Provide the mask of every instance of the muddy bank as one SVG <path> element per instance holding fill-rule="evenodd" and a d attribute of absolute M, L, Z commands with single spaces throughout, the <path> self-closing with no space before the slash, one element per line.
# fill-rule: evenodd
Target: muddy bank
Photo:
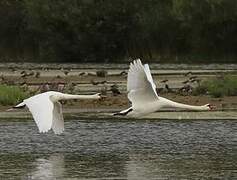
<path fill-rule="evenodd" d="M 83 109 L 114 109 L 121 109 L 129 107 L 130 105 L 129 101 L 126 94 L 124 93 L 116 96 L 111 95 L 113 94 L 108 94 L 106 98 L 101 100 L 78 100 L 62 101 L 64 108 Z M 203 105 L 208 103 L 213 105 L 216 106 L 216 110 L 220 110 L 237 109 L 237 96 L 228 96 L 220 98 L 213 98 L 209 96 L 190 96 L 192 95 L 185 96 L 179 95 L 172 93 L 169 93 L 165 94 L 160 94 L 161 96 L 177 102 L 193 105 Z M 0 111 L 4 111 L 11 107 L 12 106 L 0 106 Z"/>
<path fill-rule="evenodd" d="M 162 96 L 167 98 L 178 102 L 185 103 L 193 105 L 203 105 L 209 103 L 215 105 L 216 107 L 214 111 L 204 112 L 196 112 L 176 110 L 168 109 L 164 109 L 156 113 L 150 115 L 142 118 L 155 119 L 217 119 L 237 119 L 237 102 L 237 96 L 218 98 L 214 98 L 207 96 L 183 96 L 169 93 L 167 94 L 163 94 Z M 64 114 L 66 119 L 85 118 L 97 118 L 99 119 L 104 118 L 104 119 L 113 117 L 111 113 L 117 112 L 126 108 L 130 106 L 128 99 L 126 94 L 122 94 L 116 96 L 108 95 L 106 99 L 100 100 L 73 100 L 65 102 L 62 102 Z M 12 107 L 8 106 L 0 106 L 0 119 L 31 119 L 31 114 L 26 110 L 16 110 L 9 112 L 5 111 Z"/>

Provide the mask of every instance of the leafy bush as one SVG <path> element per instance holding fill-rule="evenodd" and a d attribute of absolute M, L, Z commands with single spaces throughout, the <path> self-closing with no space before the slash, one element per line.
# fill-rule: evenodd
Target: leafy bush
<path fill-rule="evenodd" d="M 3 105 L 14 105 L 18 103 L 29 96 L 28 93 L 23 91 L 20 87 L 16 86 L 10 86 L 4 85 L 0 85 L 0 104 Z"/>
<path fill-rule="evenodd" d="M 193 90 L 192 94 L 194 95 L 194 96 L 206 94 L 208 91 L 207 87 L 203 85 L 201 85 L 197 87 Z"/>
<path fill-rule="evenodd" d="M 229 75 L 225 76 L 223 76 L 212 78 L 214 79 L 204 81 L 199 87 L 195 88 L 194 92 L 193 93 L 194 95 L 203 94 L 207 93 L 214 97 L 218 97 L 229 96 L 233 96 L 237 95 L 237 77 Z"/>

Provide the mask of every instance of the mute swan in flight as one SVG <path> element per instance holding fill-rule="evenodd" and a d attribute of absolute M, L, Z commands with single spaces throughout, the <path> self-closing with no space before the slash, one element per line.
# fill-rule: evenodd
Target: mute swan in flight
<path fill-rule="evenodd" d="M 162 108 L 177 108 L 193 110 L 212 110 L 212 105 L 208 104 L 201 106 L 195 106 L 178 103 L 159 96 L 158 95 L 156 91 L 156 85 L 154 84 L 148 64 L 143 65 L 139 59 L 132 61 L 134 62 L 130 64 L 130 68 L 128 72 L 127 84 L 128 98 L 132 103 L 132 106 L 129 108 L 120 112 L 113 114 L 116 115 L 125 115 L 133 117 L 138 117 L 149 114 L 150 113 L 155 112 Z"/>
<path fill-rule="evenodd" d="M 55 134 L 61 134 L 64 130 L 64 121 L 62 111 L 62 106 L 60 102 L 59 103 L 60 100 L 81 99 L 99 99 L 101 98 L 101 94 L 99 93 L 91 95 L 76 95 L 66 94 L 59 92 L 51 91 L 35 95 L 27 99 L 26 99 L 22 102 L 14 107 L 12 108 L 23 108 L 27 106 L 33 117 L 38 127 L 40 133 L 48 132 L 51 129 L 51 127 Z"/>

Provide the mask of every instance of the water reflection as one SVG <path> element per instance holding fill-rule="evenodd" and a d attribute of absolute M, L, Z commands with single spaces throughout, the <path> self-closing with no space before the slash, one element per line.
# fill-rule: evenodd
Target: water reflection
<path fill-rule="evenodd" d="M 227 178 L 229 179 L 237 176 L 237 172 L 233 171 L 233 165 L 234 161 L 225 157 L 217 157 L 215 160 L 213 157 L 209 157 L 201 155 L 193 155 L 189 154 L 177 155 L 168 154 L 164 155 L 151 154 L 147 155 L 141 154 L 132 154 L 129 161 L 128 161 L 126 166 L 128 179 L 139 179 L 141 176 L 145 179 L 153 178 L 162 179 L 191 179 L 216 178 L 220 179 Z M 228 163 L 224 162 L 228 159 Z"/>
<path fill-rule="evenodd" d="M 125 159 L 118 156 L 109 155 L 109 156 L 98 155 L 93 157 L 87 156 L 81 156 L 77 154 L 66 155 L 60 154 L 52 155 L 33 155 L 33 159 L 29 158 L 30 155 L 18 155 L 22 159 L 21 163 L 15 161 L 11 162 L 7 159 L 3 160 L 1 157 L 1 166 L 0 175 L 1 179 L 74 179 L 72 178 L 81 179 L 89 178 L 134 179 L 149 179 L 153 178 L 158 179 L 187 179 L 192 178 L 201 179 L 205 178 L 232 179 L 236 176 L 236 167 L 234 164 L 237 159 L 230 159 L 226 157 L 209 158 L 204 156 L 198 156 L 194 157 L 190 155 L 183 156 L 179 155 L 173 155 L 141 154 L 130 154 L 129 158 Z"/>
<path fill-rule="evenodd" d="M 237 148 L 236 143 L 237 136 L 236 132 L 237 128 L 236 125 L 237 121 L 192 121 L 188 122 L 176 121 L 126 121 L 122 122 L 118 121 L 66 121 L 67 130 L 63 136 L 56 136 L 52 133 L 44 134 L 38 134 L 33 122 L 2 122 L 0 128 L 0 179 L 87 179 L 85 178 L 117 179 L 201 179 L 205 178 L 232 179 L 237 176 L 236 153 Z"/>
<path fill-rule="evenodd" d="M 62 154 L 54 154 L 50 156 L 48 157 L 50 158 L 37 158 L 36 157 L 35 162 L 32 163 L 32 167 L 35 167 L 32 173 L 31 171 L 27 177 L 29 179 L 37 180 L 56 179 L 61 178 L 63 177 L 65 172 L 64 159 L 64 155 Z"/>

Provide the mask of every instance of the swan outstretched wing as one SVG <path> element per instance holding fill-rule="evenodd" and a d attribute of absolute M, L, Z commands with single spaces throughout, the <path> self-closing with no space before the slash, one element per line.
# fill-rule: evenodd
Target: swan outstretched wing
<path fill-rule="evenodd" d="M 46 94 L 40 94 L 35 96 L 34 96 L 25 100 L 24 101 L 24 102 L 28 108 L 32 115 L 38 127 L 40 133 L 41 132 L 46 132 L 51 129 L 52 125 L 53 117 L 53 113 L 54 105 L 52 101 L 50 100 L 50 96 L 49 96 Z"/>
<path fill-rule="evenodd" d="M 54 105 L 53 113 L 53 117 L 52 128 L 55 134 L 61 134 L 64 130 L 64 121 L 62 111 L 62 106 L 60 102 L 55 102 Z"/>
<path fill-rule="evenodd" d="M 144 68 L 147 78 L 147 80 L 150 82 L 154 92 L 158 98 L 158 95 L 156 91 L 156 86 L 154 82 L 151 74 L 150 69 L 148 64 L 146 64 L 145 63 Z"/>
<path fill-rule="evenodd" d="M 158 96 L 155 89 L 156 89 L 156 87 L 153 81 L 148 65 L 143 66 L 139 58 L 138 60 L 132 61 L 134 62 L 130 64 L 130 68 L 128 74 L 127 89 L 129 93 L 128 92 L 128 96 L 129 100 L 133 103 L 133 107 L 135 105 L 141 105 L 146 102 L 151 102 L 157 100 Z"/>

